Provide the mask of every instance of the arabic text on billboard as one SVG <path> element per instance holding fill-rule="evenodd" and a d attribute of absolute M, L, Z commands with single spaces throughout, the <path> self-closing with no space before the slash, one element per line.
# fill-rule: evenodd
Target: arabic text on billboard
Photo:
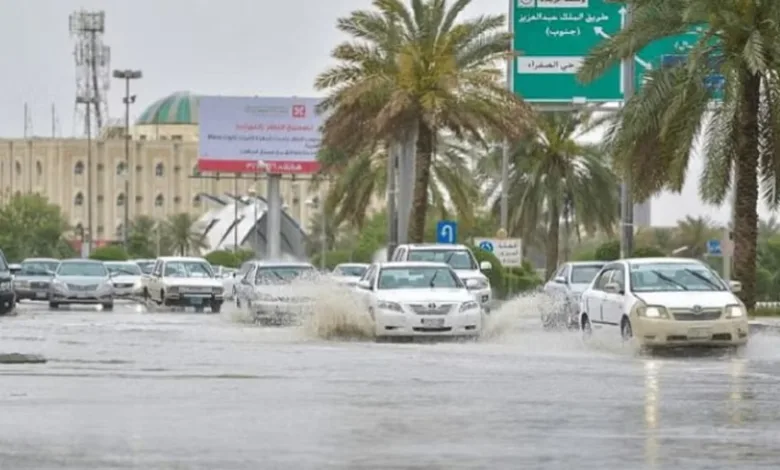
<path fill-rule="evenodd" d="M 315 173 L 320 169 L 316 159 L 321 140 L 320 127 L 323 119 L 314 111 L 321 99 L 313 98 L 258 97 L 215 97 L 200 97 L 199 108 L 199 170 L 209 172 L 244 173 L 265 172 L 279 174 L 300 174 Z"/>

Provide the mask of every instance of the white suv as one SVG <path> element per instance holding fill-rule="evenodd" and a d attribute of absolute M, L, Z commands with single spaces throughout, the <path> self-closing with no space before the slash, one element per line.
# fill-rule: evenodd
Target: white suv
<path fill-rule="evenodd" d="M 478 263 L 470 249 L 466 245 L 448 244 L 406 244 L 397 246 L 390 261 L 442 262 L 448 264 L 465 283 L 469 280 L 470 290 L 480 304 L 487 310 L 492 299 L 492 291 L 489 279 L 483 272 L 491 270 L 493 266 L 488 261 Z"/>

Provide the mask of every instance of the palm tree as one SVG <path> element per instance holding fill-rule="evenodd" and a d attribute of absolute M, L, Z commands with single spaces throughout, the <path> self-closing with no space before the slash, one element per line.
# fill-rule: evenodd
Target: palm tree
<path fill-rule="evenodd" d="M 536 227 L 537 221 L 544 220 L 547 229 L 546 246 L 546 260 L 547 278 L 551 276 L 558 263 L 561 219 L 567 227 L 581 227 L 590 234 L 600 229 L 611 233 L 617 217 L 619 186 L 599 145 L 582 143 L 581 134 L 588 131 L 592 116 L 589 110 L 570 113 L 560 112 L 545 113 L 538 118 L 535 138 L 515 144 L 511 154 L 508 192 L 510 212 L 510 231 L 528 233 Z M 500 158 L 500 152 L 492 152 L 485 161 L 480 161 L 481 179 L 486 182 L 488 193 L 493 196 L 495 213 L 499 211 L 500 202 L 496 196 L 500 190 L 500 175 L 489 169 L 497 166 L 495 161 Z"/>
<path fill-rule="evenodd" d="M 465 137 L 484 143 L 484 130 L 491 130 L 517 138 L 531 115 L 529 108 L 502 83 L 503 73 L 497 66 L 508 50 L 511 39 L 504 15 L 481 16 L 475 19 L 458 21 L 471 0 L 411 0 L 409 7 L 401 0 L 373 0 L 374 11 L 359 10 L 338 21 L 337 28 L 354 39 L 337 46 L 331 54 L 339 63 L 318 76 L 315 85 L 318 90 L 326 90 L 328 94 L 320 109 L 329 113 L 323 128 L 323 143 L 326 148 L 338 149 L 352 156 L 372 154 L 378 143 L 403 143 L 406 164 L 414 160 L 414 184 L 409 235 L 411 241 L 422 241 L 430 199 L 431 172 L 440 131 L 445 130 L 458 138 Z"/>
<path fill-rule="evenodd" d="M 384 198 L 388 173 L 387 166 L 389 160 L 384 149 L 377 149 L 373 152 L 362 152 L 353 157 L 341 152 L 324 152 L 320 155 L 323 171 L 336 176 L 331 180 L 325 203 L 326 210 L 334 214 L 334 223 L 348 222 L 350 226 L 360 229 L 363 225 L 370 207 L 374 201 Z M 453 210 L 465 231 L 473 225 L 476 211 L 481 203 L 480 191 L 475 181 L 470 167 L 474 157 L 469 147 L 456 142 L 452 139 L 440 139 L 431 164 L 431 179 L 426 200 L 443 218 Z"/>
<path fill-rule="evenodd" d="M 579 73 L 584 82 L 596 79 L 608 68 L 622 59 L 629 59 L 649 44 L 659 39 L 686 33 L 706 24 L 688 53 L 686 63 L 655 69 L 647 75 L 647 80 L 636 95 L 621 109 L 607 134 L 608 145 L 621 171 L 633 175 L 635 198 L 642 200 L 663 189 L 681 191 L 691 150 L 702 132 L 706 140 L 703 147 L 706 163 L 700 181 L 700 194 L 706 202 L 722 204 L 733 185 L 735 190 L 734 256 L 736 277 L 744 285 L 740 296 L 749 308 L 754 304 L 756 275 L 757 205 L 759 194 L 759 176 L 763 187 L 762 198 L 774 208 L 780 201 L 780 191 L 776 190 L 776 172 L 780 165 L 780 95 L 778 91 L 778 71 L 780 61 L 780 2 L 761 0 L 727 1 L 695 0 L 628 0 L 629 7 L 633 8 L 633 21 L 624 29 L 599 45 L 585 61 Z M 723 87 L 714 88 L 713 74 L 723 77 Z M 716 91 L 723 97 L 712 112 L 713 97 Z"/>
<path fill-rule="evenodd" d="M 698 217 L 686 216 L 685 219 L 678 221 L 677 230 L 677 244 L 680 246 L 686 246 L 688 256 L 699 258 L 704 256 L 707 252 L 706 245 L 708 240 L 721 238 L 719 231 L 707 217 Z"/>
<path fill-rule="evenodd" d="M 164 229 L 165 235 L 169 238 L 174 253 L 180 255 L 185 255 L 199 249 L 206 247 L 203 237 L 203 231 L 197 225 L 198 220 L 197 216 L 187 213 L 176 213 L 167 218 Z"/>
<path fill-rule="evenodd" d="M 156 255 L 155 246 L 149 243 L 156 237 L 155 233 L 157 221 L 153 218 L 145 215 L 139 215 L 131 221 L 128 233 L 128 254 L 133 257 L 140 258 L 151 258 Z"/>
<path fill-rule="evenodd" d="M 765 220 L 760 220 L 758 227 L 758 237 L 759 243 L 764 242 L 777 235 L 780 234 L 780 224 L 777 219 L 773 214 L 769 219 Z"/>

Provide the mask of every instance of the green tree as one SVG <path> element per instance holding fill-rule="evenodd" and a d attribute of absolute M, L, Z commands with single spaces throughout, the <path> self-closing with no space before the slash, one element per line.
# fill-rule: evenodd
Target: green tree
<path fill-rule="evenodd" d="M 780 2 L 760 0 L 728 1 L 694 0 L 628 0 L 628 5 L 635 10 L 631 24 L 597 46 L 579 71 L 580 78 L 587 82 L 597 79 L 610 67 L 622 59 L 632 60 L 633 56 L 653 41 L 687 32 L 706 25 L 688 53 L 686 63 L 652 70 L 638 93 L 621 108 L 607 133 L 607 148 L 614 158 L 619 172 L 633 175 L 635 199 L 643 200 L 662 190 L 681 191 L 690 159 L 690 151 L 703 133 L 705 166 L 700 181 L 700 194 L 706 202 L 722 204 L 731 188 L 735 189 L 734 274 L 744 285 L 740 296 L 750 309 L 755 299 L 759 178 L 770 189 L 761 195 L 772 208 L 780 203 L 780 192 L 776 190 L 776 172 L 780 165 L 780 96 L 778 82 L 778 69 L 780 62 Z M 713 111 L 713 72 L 723 77 L 722 100 Z"/>
<path fill-rule="evenodd" d="M 572 227 L 581 227 L 591 234 L 600 229 L 610 233 L 617 218 L 619 187 L 600 146 L 581 142 L 582 133 L 590 129 L 592 115 L 589 110 L 571 113 L 557 112 L 544 113 L 538 118 L 534 137 L 518 143 L 511 148 L 509 181 L 510 231 L 529 233 L 542 219 L 546 227 L 546 278 L 550 277 L 558 264 L 559 246 L 561 239 L 561 219 L 564 223 L 563 239 L 567 244 L 570 239 Z M 496 160 L 500 161 L 501 153 L 498 149 L 481 162 L 482 178 L 487 181 L 489 194 L 499 194 L 501 182 L 500 175 L 484 168 L 497 168 Z M 500 200 L 494 197 L 493 209 L 496 214 L 500 211 Z"/>
<path fill-rule="evenodd" d="M 129 259 L 128 253 L 124 249 L 123 247 L 116 245 L 106 245 L 108 246 L 99 247 L 93 250 L 89 257 L 92 259 L 104 261 L 124 261 Z"/>
<path fill-rule="evenodd" d="M 676 241 L 679 247 L 687 247 L 685 252 L 689 257 L 702 258 L 707 252 L 706 245 L 708 240 L 713 239 L 722 239 L 722 230 L 718 229 L 707 217 L 696 217 L 686 216 L 684 219 L 679 221 L 676 230 Z"/>
<path fill-rule="evenodd" d="M 72 250 L 65 239 L 65 235 L 69 230 L 67 222 L 61 211 L 59 206 L 51 203 L 42 195 L 35 193 L 29 194 L 19 194 L 12 196 L 0 210 L 0 246 L 9 260 L 19 261 L 28 257 L 51 257 L 68 256 L 72 254 Z"/>
<path fill-rule="evenodd" d="M 131 221 L 128 233 L 128 254 L 134 258 L 154 258 L 156 255 L 156 232 L 157 221 L 151 217 L 144 215 L 138 215 Z"/>
<path fill-rule="evenodd" d="M 323 143 L 326 148 L 337 149 L 351 156 L 360 155 L 368 149 L 375 149 L 378 144 L 400 144 L 416 154 L 414 189 L 409 234 L 411 242 L 419 242 L 424 238 L 430 200 L 431 171 L 440 131 L 445 130 L 458 137 L 464 136 L 484 144 L 484 129 L 519 138 L 523 125 L 532 113 L 515 94 L 508 91 L 502 81 L 504 73 L 497 65 L 504 57 L 512 37 L 506 30 L 505 15 L 483 16 L 469 20 L 460 20 L 464 9 L 471 4 L 471 0 L 460 0 L 450 4 L 441 0 L 412 0 L 408 6 L 401 0 L 372 0 L 373 10 L 359 10 L 338 21 L 337 28 L 353 38 L 333 49 L 332 55 L 339 63 L 317 76 L 315 88 L 328 92 L 321 109 L 329 113 L 323 128 Z"/>
<path fill-rule="evenodd" d="M 172 252 L 177 255 L 186 255 L 198 250 L 206 247 L 203 237 L 203 230 L 197 226 L 198 219 L 195 215 L 187 213 L 178 213 L 168 217 L 164 227 L 163 232 L 169 240 L 171 244 Z"/>
<path fill-rule="evenodd" d="M 211 265 L 216 266 L 222 266 L 232 268 L 239 267 L 240 263 L 236 255 L 232 251 L 224 250 L 217 250 L 208 253 L 205 258 Z"/>

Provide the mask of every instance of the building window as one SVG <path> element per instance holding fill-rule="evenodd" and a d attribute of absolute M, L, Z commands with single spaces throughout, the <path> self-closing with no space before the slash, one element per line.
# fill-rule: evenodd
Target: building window
<path fill-rule="evenodd" d="M 158 207 L 162 207 L 164 204 L 164 198 L 162 194 L 158 194 L 156 198 L 155 199 L 155 206 Z"/>
<path fill-rule="evenodd" d="M 141 195 L 137 195 L 135 198 L 136 203 L 141 203 L 143 201 L 143 197 Z"/>
<path fill-rule="evenodd" d="M 97 202 L 99 203 L 103 203 L 104 201 L 104 196 L 101 194 L 97 196 Z"/>
<path fill-rule="evenodd" d="M 143 170 L 143 167 L 140 165 L 136 165 L 136 172 L 140 172 L 139 173 Z"/>
<path fill-rule="evenodd" d="M 179 165 L 175 165 L 174 168 L 174 172 L 177 174 L 179 174 L 181 170 L 181 166 Z"/>
<path fill-rule="evenodd" d="M 139 140 L 143 141 L 147 140 L 147 136 L 145 135 L 140 135 Z"/>
<path fill-rule="evenodd" d="M 116 205 L 119 206 L 123 206 L 125 203 L 125 197 L 124 193 L 120 193 L 117 197 L 116 201 Z"/>
<path fill-rule="evenodd" d="M 104 170 L 104 164 L 100 163 L 98 163 L 97 166 L 97 170 L 101 172 Z"/>
<path fill-rule="evenodd" d="M 79 237 L 83 238 L 84 234 L 84 228 L 82 224 L 83 223 L 78 222 L 74 227 L 74 233 Z"/>
<path fill-rule="evenodd" d="M 181 202 L 181 197 L 179 196 L 175 196 L 174 199 L 174 203 L 176 204 L 180 204 Z"/>
<path fill-rule="evenodd" d="M 21 163 L 17 161 L 15 164 L 15 168 L 17 175 L 21 175 L 22 171 L 22 167 Z"/>
<path fill-rule="evenodd" d="M 77 206 L 82 206 L 84 202 L 84 197 L 82 193 L 80 192 L 78 192 L 74 198 L 74 205 Z"/>
<path fill-rule="evenodd" d="M 116 175 L 123 176 L 126 170 L 126 166 L 124 162 L 121 162 L 117 164 L 116 169 Z"/>
<path fill-rule="evenodd" d="M 164 166 L 162 163 L 158 163 L 155 168 L 155 176 L 160 177 L 164 176 Z"/>
<path fill-rule="evenodd" d="M 42 165 L 41 161 L 36 161 L 36 172 L 37 176 L 41 176 L 43 171 Z"/>
<path fill-rule="evenodd" d="M 201 204 L 201 196 L 199 195 L 197 195 L 193 197 L 192 203 L 194 207 L 199 207 Z"/>
<path fill-rule="evenodd" d="M 102 225 L 98 225 L 97 228 L 97 233 L 99 234 L 103 234 L 104 232 L 104 226 Z"/>
<path fill-rule="evenodd" d="M 183 140 L 183 136 L 181 135 L 172 135 L 171 138 L 171 140 L 177 141 L 181 141 Z"/>
<path fill-rule="evenodd" d="M 81 161 L 79 161 L 75 164 L 74 169 L 74 174 L 78 175 L 82 175 L 84 172 L 84 163 Z"/>

